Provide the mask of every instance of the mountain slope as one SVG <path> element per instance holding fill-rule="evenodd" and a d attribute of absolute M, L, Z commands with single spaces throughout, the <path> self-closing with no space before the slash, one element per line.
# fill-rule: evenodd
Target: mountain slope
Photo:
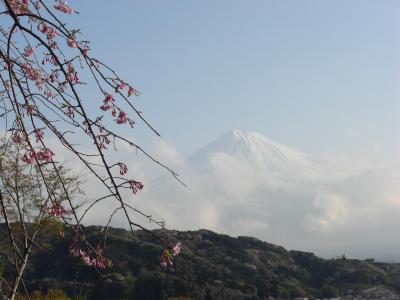
<path fill-rule="evenodd" d="M 315 297 L 341 295 L 347 295 L 378 298 L 370 295 L 376 286 L 384 298 L 396 295 L 394 289 L 400 289 L 400 266 L 396 264 L 387 264 L 341 258 L 332 260 L 324 260 L 311 253 L 296 251 L 288 251 L 283 248 L 249 237 L 241 237 L 235 238 L 206 230 L 190 231 L 174 231 L 169 233 L 171 239 L 182 241 L 183 247 L 182 253 L 175 259 L 175 270 L 165 270 L 159 266 L 159 257 L 162 248 L 151 236 L 141 231 L 136 231 L 134 237 L 126 230 L 110 228 L 105 255 L 113 260 L 114 266 L 100 273 L 79 263 L 78 259 L 68 256 L 68 240 L 71 234 L 67 232 L 66 240 L 58 240 L 53 233 L 41 237 L 41 242 L 45 243 L 49 253 L 40 251 L 35 254 L 24 278 L 26 287 L 31 290 L 41 289 L 44 293 L 48 288 L 55 287 L 74 297 L 79 295 L 86 299 L 142 299 L 168 299 L 168 297 L 191 297 L 188 299 L 264 299 L 269 296 L 286 299 L 301 296 Z M 86 227 L 87 236 L 94 244 L 101 241 L 100 227 Z M 12 268 L 6 268 L 6 275 L 12 272 Z"/>
<path fill-rule="evenodd" d="M 224 153 L 236 159 L 256 167 L 268 173 L 279 173 L 291 170 L 300 170 L 304 172 L 318 172 L 318 168 L 309 156 L 299 151 L 273 141 L 262 135 L 256 132 L 239 130 L 233 130 L 221 136 L 198 151 L 189 158 L 189 162 L 196 168 L 201 170 L 208 164 L 211 156 L 217 153 Z"/>
<path fill-rule="evenodd" d="M 165 220 L 170 228 L 195 230 L 201 227 L 233 235 L 250 235 L 292 248 L 315 252 L 324 257 L 340 255 L 343 248 L 347 250 L 346 254 L 360 258 L 373 257 L 388 261 L 399 261 L 398 251 L 400 243 L 393 228 L 400 226 L 400 220 L 396 215 L 400 206 L 400 174 L 398 167 L 387 168 L 367 164 L 360 166 L 347 159 L 326 158 L 317 161 L 308 155 L 270 140 L 259 133 L 235 130 L 223 135 L 199 150 L 181 165 L 180 172 L 187 188 L 173 183 L 167 176 L 156 182 L 150 183 L 137 205 L 148 213 Z"/>

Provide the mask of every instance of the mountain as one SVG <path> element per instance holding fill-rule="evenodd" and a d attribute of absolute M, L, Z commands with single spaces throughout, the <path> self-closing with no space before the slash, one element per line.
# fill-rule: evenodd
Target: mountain
<path fill-rule="evenodd" d="M 373 257 L 388 261 L 399 261 L 399 252 L 400 242 L 393 228 L 400 227 L 400 220 L 397 216 L 400 205 L 400 174 L 398 166 L 382 167 L 368 163 L 359 165 L 351 160 L 334 156 L 318 160 L 305 153 L 276 142 L 256 132 L 237 130 L 233 130 L 217 138 L 197 151 L 185 161 L 179 159 L 181 179 L 187 184 L 186 188 L 174 183 L 167 174 L 156 182 L 149 183 L 137 205 L 150 214 L 166 221 L 169 228 L 192 230 L 203 228 L 236 236 L 241 235 L 252 236 L 291 248 L 314 252 L 323 257 L 330 257 L 342 254 L 342 249 L 346 249 L 346 254 L 358 258 Z"/>
<path fill-rule="evenodd" d="M 274 174 L 278 173 L 293 172 L 293 171 L 313 174 L 318 173 L 318 167 L 316 163 L 312 161 L 310 156 L 297 150 L 273 141 L 261 134 L 253 131 L 235 130 L 231 130 L 205 146 L 192 155 L 188 160 L 197 170 L 204 170 L 212 156 L 221 153 L 225 154 L 239 161 L 244 162 L 265 172 Z"/>
<path fill-rule="evenodd" d="M 72 234 L 66 230 L 65 239 L 60 240 L 56 232 L 49 230 L 39 238 L 40 245 L 45 246 L 46 252 L 36 248 L 23 280 L 28 291 L 40 290 L 44 295 L 51 288 L 61 290 L 70 297 L 77 299 L 135 299 L 140 300 L 187 299 L 230 299 L 234 300 L 249 299 L 257 300 L 266 299 L 293 299 L 297 297 L 307 297 L 312 298 L 346 296 L 350 299 L 398 299 L 400 288 L 400 265 L 374 262 L 373 260 L 359 260 L 342 257 L 326 260 L 307 252 L 289 251 L 281 247 L 250 237 L 242 236 L 235 238 L 206 230 L 186 231 L 154 232 L 175 241 L 180 241 L 183 246 L 181 254 L 175 258 L 175 269 L 164 269 L 158 264 L 162 248 L 158 241 L 146 232 L 136 230 L 133 235 L 129 231 L 109 227 L 105 255 L 113 261 L 113 267 L 100 272 L 79 262 L 79 259 L 68 255 L 68 247 Z M 85 228 L 86 236 L 94 246 L 102 241 L 101 227 L 90 226 Z M 6 265 L 4 277 L 9 278 L 13 270 L 4 256 L 0 256 L 0 264 Z M 0 245 L 6 245 L 4 232 L 5 226 L 0 225 Z M 46 298 L 47 299 L 71 299 L 61 298 Z M 1 250 L 6 252 L 6 246 Z"/>

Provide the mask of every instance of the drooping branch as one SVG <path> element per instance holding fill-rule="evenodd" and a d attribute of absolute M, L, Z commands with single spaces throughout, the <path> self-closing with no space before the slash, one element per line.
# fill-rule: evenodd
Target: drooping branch
<path fill-rule="evenodd" d="M 114 70 L 99 59 L 91 56 L 89 41 L 76 39 L 80 29 L 71 29 L 58 17 L 59 13 L 70 15 L 75 11 L 61 0 L 57 0 L 51 5 L 42 0 L 0 0 L 2 7 L 0 27 L 0 115 L 4 122 L 5 137 L 2 141 L 1 162 L 13 157 L 14 164 L 2 164 L 0 172 L 0 216 L 7 225 L 10 252 L 15 270 L 15 278 L 9 292 L 10 298 L 15 299 L 20 284 L 24 285 L 22 277 L 33 247 L 42 248 L 36 240 L 46 219 L 53 219 L 74 232 L 70 245 L 70 254 L 79 257 L 84 264 L 100 269 L 110 266 L 111 262 L 105 258 L 100 245 L 92 245 L 86 238 L 82 224 L 87 213 L 102 202 L 114 200 L 115 209 L 105 217 L 104 247 L 109 225 L 117 212 L 122 212 L 131 231 L 137 228 L 144 230 L 160 242 L 164 249 L 160 261 L 163 266 L 172 266 L 172 257 L 180 252 L 180 246 L 172 246 L 168 239 L 153 232 L 141 224 L 135 217 L 142 217 L 164 229 L 164 223 L 130 204 L 123 191 L 129 188 L 134 195 L 144 188 L 143 184 L 136 178 L 129 177 L 129 171 L 126 163 L 114 160 L 108 148 L 112 145 L 116 149 L 117 144 L 126 144 L 134 151 L 138 151 L 157 165 L 166 170 L 177 180 L 183 184 L 176 172 L 155 158 L 135 141 L 123 135 L 120 128 L 126 126 L 135 128 L 136 120 L 143 123 L 155 135 L 160 136 L 159 132 L 147 121 L 132 99 L 140 95 L 139 91 L 120 77 Z M 77 190 L 72 187 L 78 183 L 56 159 L 55 148 L 48 147 L 50 139 L 68 151 L 105 189 L 104 194 L 85 202 L 86 208 L 75 198 Z M 95 107 L 86 103 L 82 97 L 81 88 L 87 86 L 99 94 L 100 101 Z M 85 150 L 78 146 L 80 139 L 88 141 Z M 25 198 L 23 191 L 29 187 L 32 199 Z M 17 233 L 14 227 L 16 221 L 22 229 Z M 26 222 L 34 222 L 30 228 L 26 226 Z M 115 175 L 115 168 L 119 168 L 119 175 Z M 13 175 L 13 179 L 8 178 L 8 172 Z M 62 228 L 59 235 L 65 235 Z"/>

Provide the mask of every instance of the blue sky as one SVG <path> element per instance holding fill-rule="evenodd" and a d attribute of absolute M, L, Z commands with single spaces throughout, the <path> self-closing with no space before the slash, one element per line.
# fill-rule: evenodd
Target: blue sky
<path fill-rule="evenodd" d="M 219 135 L 233 128 L 258 131 L 272 139 L 312 154 L 322 155 L 327 153 L 373 160 L 393 161 L 399 159 L 400 107 L 400 2 L 396 0 L 328 1 L 213 0 L 193 1 L 72 1 L 68 3 L 81 13 L 66 20 L 79 25 L 93 44 L 93 53 L 105 61 L 142 92 L 137 104 L 144 114 L 161 132 L 165 138 L 175 144 L 179 152 L 187 156 Z M 145 143 L 150 132 L 140 125 L 134 134 Z"/>

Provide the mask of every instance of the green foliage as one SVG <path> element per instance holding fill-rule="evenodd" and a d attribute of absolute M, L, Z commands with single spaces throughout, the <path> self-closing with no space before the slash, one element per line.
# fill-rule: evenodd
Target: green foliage
<path fill-rule="evenodd" d="M 135 288 L 135 299 L 152 300 L 163 299 L 164 295 L 163 282 L 162 274 L 153 273 L 151 274 L 147 274 L 143 276 L 136 281 Z"/>
<path fill-rule="evenodd" d="M 31 222 L 36 225 L 40 225 L 50 219 L 55 219 L 43 214 L 46 208 L 49 204 L 49 194 L 54 203 L 65 204 L 69 196 L 75 200 L 83 193 L 80 187 L 82 182 L 78 177 L 73 175 L 71 171 L 63 166 L 62 164 L 58 164 L 56 169 L 49 167 L 43 166 L 39 169 L 38 165 L 28 165 L 21 160 L 22 154 L 25 150 L 19 145 L 12 143 L 7 143 L 3 140 L 0 140 L 0 188 L 7 213 L 9 221 L 15 224 L 14 231 L 20 227 L 23 231 L 22 224 L 27 222 Z M 68 191 L 68 196 L 64 191 Z M 2 211 L 1 217 L 4 218 Z"/>
<path fill-rule="evenodd" d="M 159 259 L 162 249 L 149 235 L 141 231 L 135 232 L 134 239 L 126 230 L 110 228 L 105 253 L 113 262 L 113 267 L 101 274 L 92 268 L 81 265 L 78 259 L 68 256 L 68 241 L 71 232 L 66 231 L 66 240 L 55 239 L 52 232 L 54 224 L 48 223 L 40 242 L 48 244 L 51 253 L 39 252 L 32 257 L 31 265 L 25 276 L 25 284 L 30 291 L 38 290 L 45 291 L 55 288 L 62 290 L 69 298 L 93 299 L 128 299 L 132 300 L 189 298 L 194 299 L 262 299 L 270 297 L 289 299 L 297 297 L 318 297 L 343 294 L 350 289 L 356 294 L 365 288 L 382 284 L 390 288 L 399 288 L 400 268 L 395 264 L 386 264 L 347 259 L 325 260 L 310 253 L 295 251 L 287 251 L 280 247 L 246 237 L 234 238 L 204 230 L 189 232 L 171 232 L 172 237 L 184 243 L 182 254 L 175 259 L 175 270 L 164 270 L 159 264 Z M 93 245 L 101 242 L 102 236 L 98 227 L 88 227 L 84 229 L 87 237 Z M 0 223 L 0 237 L 3 228 Z"/>
<path fill-rule="evenodd" d="M 39 291 L 34 291 L 32 295 L 30 297 L 31 300 L 73 300 L 73 299 L 66 296 L 63 291 L 62 291 L 58 289 L 49 289 L 46 294 Z M 30 299 L 26 296 L 20 296 L 22 297 L 18 297 L 17 300 L 26 300 Z"/>
<path fill-rule="evenodd" d="M 111 273 L 113 274 L 108 274 L 101 277 L 96 284 L 95 287 L 87 299 L 99 300 L 114 299 L 127 299 L 132 297 L 133 293 L 134 284 L 134 280 L 131 276 L 124 277 L 123 275 L 116 273 Z"/>
<path fill-rule="evenodd" d="M 340 292 L 338 289 L 338 288 L 331 286 L 324 286 L 322 289 L 322 296 L 326 298 L 335 298 L 339 296 Z"/>

